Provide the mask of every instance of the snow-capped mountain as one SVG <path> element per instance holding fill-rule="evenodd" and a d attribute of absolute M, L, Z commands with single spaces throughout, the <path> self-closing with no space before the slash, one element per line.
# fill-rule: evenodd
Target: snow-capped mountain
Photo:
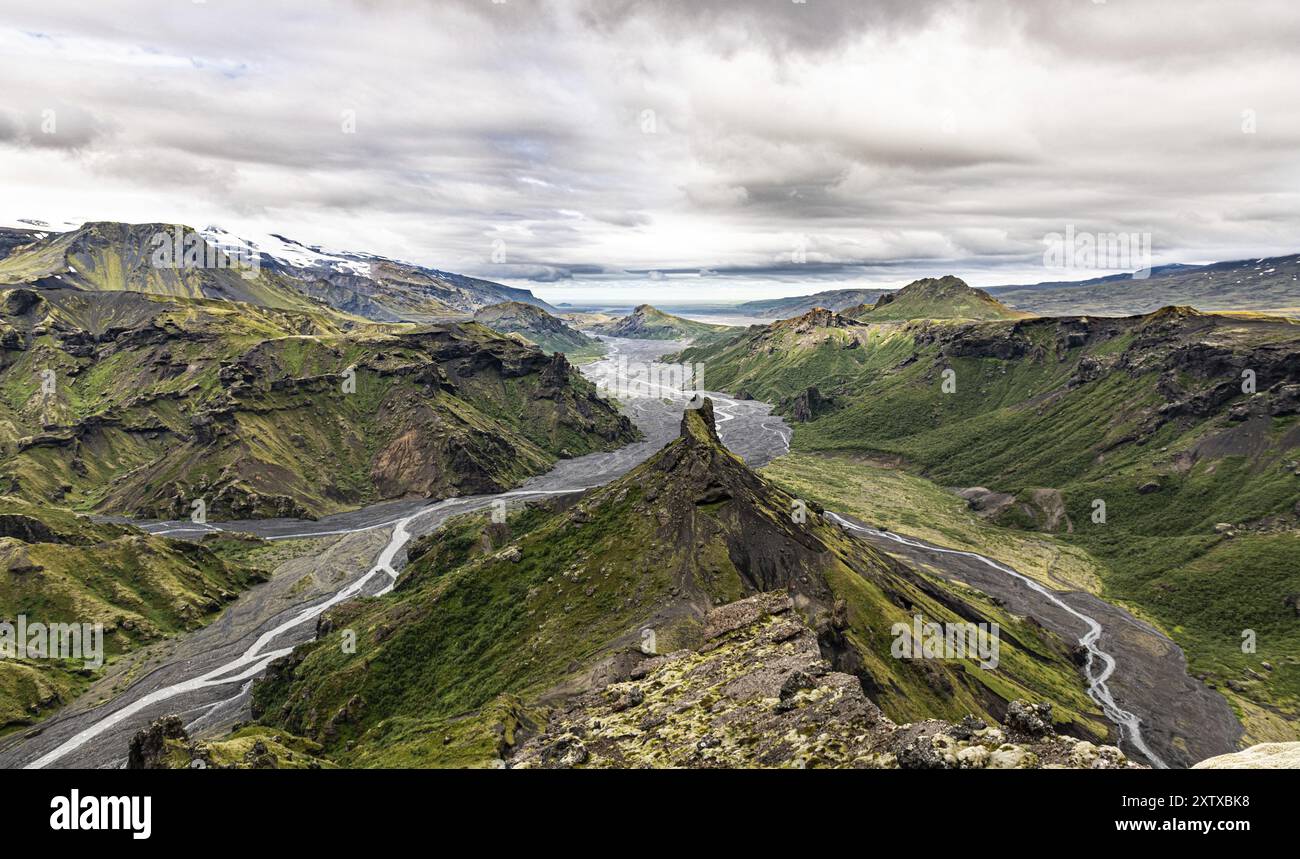
<path fill-rule="evenodd" d="M 526 290 L 368 253 L 333 251 L 275 234 L 242 237 L 215 225 L 196 231 L 180 225 L 88 222 L 74 228 L 23 219 L 0 231 L 0 285 L 22 285 L 102 291 L 135 291 L 176 296 L 216 298 L 290 309 L 326 305 L 355 316 L 377 321 L 428 321 L 469 315 L 481 308 L 508 300 L 554 309 Z M 180 249 L 197 235 L 201 240 L 200 261 L 192 263 Z M 166 266 L 157 263 L 159 249 L 177 248 Z"/>

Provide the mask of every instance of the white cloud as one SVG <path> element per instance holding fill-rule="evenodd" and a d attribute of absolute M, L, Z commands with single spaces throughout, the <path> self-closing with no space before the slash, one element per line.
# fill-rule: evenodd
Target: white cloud
<path fill-rule="evenodd" d="M 704 298 L 721 289 L 787 292 L 953 271 L 979 283 L 1032 280 L 1042 236 L 1073 222 L 1079 229 L 1151 231 L 1157 263 L 1292 252 L 1300 221 L 1300 120 L 1296 116 L 1300 8 L 1289 2 L 1255 2 L 1248 11 L 1220 2 L 859 2 L 823 0 L 808 3 L 512 1 L 263 3 L 252 0 L 127 0 L 112 4 L 0 1 L 0 63 L 7 89 L 0 111 L 0 216 L 220 223 L 237 232 L 280 232 L 313 243 L 367 250 L 514 281 L 554 281 L 576 296 L 591 272 L 712 269 L 724 274 L 681 285 Z M 778 272 L 773 263 L 791 256 L 791 237 L 804 237 L 806 259 L 823 268 Z M 492 262 L 497 239 L 506 242 L 507 264 Z M 41 129 L 52 109 L 58 131 Z M 1241 130 L 1248 110 L 1256 133 Z"/>

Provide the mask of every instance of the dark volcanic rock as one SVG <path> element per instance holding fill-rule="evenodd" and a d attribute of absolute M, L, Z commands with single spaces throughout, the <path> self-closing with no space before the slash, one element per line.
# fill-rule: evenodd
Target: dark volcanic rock
<path fill-rule="evenodd" d="M 35 518 L 19 514 L 0 514 L 0 537 L 12 537 L 27 543 L 60 543 L 64 541 L 44 523 Z"/>
<path fill-rule="evenodd" d="M 791 409 L 793 421 L 802 422 L 810 422 L 829 408 L 831 401 L 823 396 L 815 386 L 811 386 L 795 397 Z"/>
<path fill-rule="evenodd" d="M 154 721 L 149 727 L 136 733 L 130 744 L 127 765 L 127 769 L 165 769 L 172 768 L 168 761 L 170 752 L 179 746 L 188 745 L 189 737 L 184 729 L 182 719 L 175 714 Z"/>

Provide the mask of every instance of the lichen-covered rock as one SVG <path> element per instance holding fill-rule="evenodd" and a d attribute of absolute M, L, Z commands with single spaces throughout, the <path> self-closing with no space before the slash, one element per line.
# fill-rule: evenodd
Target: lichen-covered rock
<path fill-rule="evenodd" d="M 989 755 L 987 765 L 988 769 L 1016 769 L 1037 768 L 1039 763 L 1037 756 L 1032 752 L 1022 747 L 1009 744 L 1005 744 Z"/>
<path fill-rule="evenodd" d="M 505 762 L 514 768 L 743 767 L 832 767 L 894 769 L 960 769 L 1094 766 L 1104 758 L 1099 751 L 1073 756 L 1077 741 L 1051 733 L 1051 707 L 1015 701 L 1007 732 L 969 716 L 957 724 L 932 720 L 901 726 L 891 722 L 865 694 L 858 678 L 834 670 L 822 656 L 815 633 L 798 615 L 785 592 L 769 592 L 721 606 L 707 613 L 700 647 L 646 660 L 633 672 L 634 682 L 617 682 L 580 695 L 553 711 L 546 727 L 514 749 Z M 1136 767 L 1121 756 L 1104 759 L 1105 765 Z"/>
<path fill-rule="evenodd" d="M 956 755 L 959 768 L 968 769 L 978 769 L 986 767 L 991 753 L 984 746 L 973 745 L 962 749 Z"/>
<path fill-rule="evenodd" d="M 149 727 L 138 732 L 130 743 L 127 769 L 272 769 L 323 768 L 334 767 L 333 763 L 320 756 L 321 747 L 314 742 L 258 725 L 238 727 L 228 736 L 219 740 L 192 740 L 178 715 L 170 715 L 150 723 Z"/>
<path fill-rule="evenodd" d="M 1079 768 L 1090 768 L 1098 756 L 1097 747 L 1092 743 L 1085 741 L 1081 741 L 1075 745 L 1070 756 L 1071 764 Z"/>
<path fill-rule="evenodd" d="M 1041 703 L 1035 706 L 1020 700 L 1016 700 L 1009 703 L 1004 723 L 1007 727 L 1012 730 L 1028 736 L 1042 736 L 1052 732 L 1052 707 L 1050 703 Z"/>

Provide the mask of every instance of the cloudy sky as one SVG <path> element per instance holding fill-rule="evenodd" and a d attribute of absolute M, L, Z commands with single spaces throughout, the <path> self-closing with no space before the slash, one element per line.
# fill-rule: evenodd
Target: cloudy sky
<path fill-rule="evenodd" d="M 329 247 L 366 250 L 527 286 L 552 301 L 640 297 L 726 301 L 863 285 L 901 285 L 917 275 L 955 273 L 980 286 L 1097 274 L 1043 268 L 1044 236 L 1061 231 L 1150 233 L 1154 262 L 1194 262 L 1296 252 L 1300 241 L 1300 2 L 1169 0 L 927 2 L 923 0 L 505 0 L 323 0 L 271 3 L 266 0 L 118 0 L 114 3 L 0 0 L 0 216 L 61 222 L 100 219 L 217 224 L 247 235 L 275 232 Z"/>

